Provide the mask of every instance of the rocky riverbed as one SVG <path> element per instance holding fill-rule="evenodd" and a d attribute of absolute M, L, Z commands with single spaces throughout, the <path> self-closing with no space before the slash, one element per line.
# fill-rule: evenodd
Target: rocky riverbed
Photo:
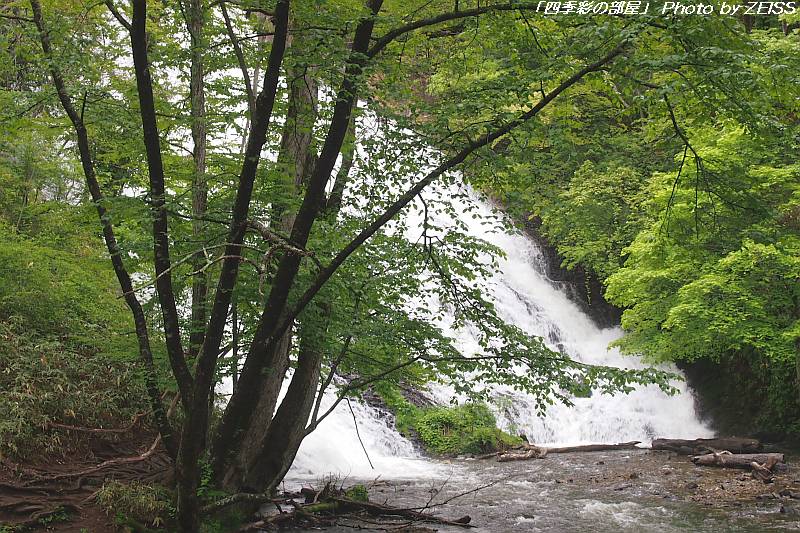
<path fill-rule="evenodd" d="M 733 531 L 750 532 L 800 530 L 800 472 L 791 467 L 768 484 L 752 478 L 747 471 L 694 466 L 687 457 L 668 452 L 634 450 L 550 455 L 546 458 L 508 463 L 464 458 L 430 463 L 436 475 L 426 480 L 356 479 L 339 480 L 346 486 L 362 482 L 368 487 L 371 500 L 396 506 L 433 508 L 439 515 L 455 519 L 469 514 L 477 532 L 545 531 L 558 532 L 610 532 L 615 531 L 704 532 Z M 424 526 L 447 532 L 464 530 L 453 526 L 413 524 L 413 528 Z M 362 522 L 360 527 L 377 532 L 386 527 Z M 352 531 L 353 522 L 348 522 L 338 531 Z M 459 496 L 467 491 L 490 484 L 485 488 Z M 297 486 L 301 480 L 286 482 Z M 787 455 L 790 466 L 794 458 Z"/>

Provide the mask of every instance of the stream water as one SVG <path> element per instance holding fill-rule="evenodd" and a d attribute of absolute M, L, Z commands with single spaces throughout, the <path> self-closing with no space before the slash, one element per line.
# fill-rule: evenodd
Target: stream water
<path fill-rule="evenodd" d="M 754 500 L 725 507 L 698 503 L 696 493 L 689 489 L 700 473 L 687 460 L 645 450 L 620 452 L 556 455 L 542 460 L 507 463 L 467 460 L 442 461 L 426 458 L 393 428 L 391 415 L 364 404 L 352 402 L 353 414 L 344 403 L 303 443 L 285 484 L 289 487 L 312 483 L 328 473 L 347 485 L 359 482 L 370 485 L 371 498 L 399 505 L 420 506 L 431 500 L 437 503 L 466 490 L 496 481 L 494 486 L 454 500 L 441 510 L 449 517 L 470 515 L 480 531 L 761 531 L 800 527 L 790 507 L 779 510 L 776 500 Z M 471 234 L 485 239 L 506 252 L 496 276 L 491 280 L 494 301 L 501 316 L 529 333 L 543 337 L 549 346 L 583 362 L 632 368 L 643 363 L 607 346 L 622 333 L 619 328 L 601 329 L 567 295 L 566 289 L 546 277 L 542 253 L 533 241 L 513 231 L 499 229 L 492 206 L 470 192 L 455 209 Z M 681 381 L 678 395 L 668 396 L 654 386 L 640 387 L 628 395 L 609 396 L 597 393 L 587 398 L 575 398 L 575 406 L 553 405 L 544 416 L 537 416 L 532 399 L 524 394 L 500 388 L 493 391 L 493 407 L 500 426 L 516 433 L 524 433 L 531 443 L 568 445 L 638 440 L 648 444 L 655 437 L 692 438 L 711 436 L 712 432 L 696 415 L 692 394 Z M 470 352 L 477 340 L 469 330 L 450 331 L 461 349 Z M 699 485 L 704 494 L 719 482 L 723 486 L 730 480 L 705 477 Z M 450 400 L 450 391 L 434 386 L 429 395 L 443 402 Z M 368 461 L 359 441 L 354 420 L 372 464 Z M 478 217 L 466 216 L 470 209 L 477 210 Z M 446 217 L 435 223 L 446 228 Z"/>

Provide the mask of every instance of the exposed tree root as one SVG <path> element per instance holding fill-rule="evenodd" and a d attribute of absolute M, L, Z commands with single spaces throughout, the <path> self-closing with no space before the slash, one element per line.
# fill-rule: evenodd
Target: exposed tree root
<path fill-rule="evenodd" d="M 56 481 L 74 478 L 79 478 L 93 474 L 110 467 L 114 467 L 143 461 L 151 457 L 156 452 L 161 441 L 160 436 L 157 436 L 148 450 L 137 456 L 117 458 L 107 460 L 95 466 L 80 471 L 64 473 L 52 475 L 39 475 L 40 480 L 51 481 Z M 80 478 L 78 484 L 80 487 Z"/>
<path fill-rule="evenodd" d="M 52 428 L 61 429 L 69 431 L 99 435 L 117 435 L 126 433 L 132 430 L 136 425 L 147 413 L 143 412 L 135 415 L 128 426 L 121 428 L 92 428 L 63 424 L 54 422 L 50 422 L 48 425 Z"/>

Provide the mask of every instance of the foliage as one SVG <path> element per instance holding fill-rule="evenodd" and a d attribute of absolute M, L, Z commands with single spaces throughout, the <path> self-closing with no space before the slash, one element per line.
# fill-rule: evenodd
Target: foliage
<path fill-rule="evenodd" d="M 74 344 L 114 352 L 125 352 L 135 347 L 135 339 L 119 333 L 133 328 L 115 287 L 116 282 L 107 264 L 93 246 L 67 251 L 41 243 L 46 237 L 39 237 L 35 240 L 17 236 L 9 232 L 3 232 L 0 236 L 0 269 L 5 273 L 0 280 L 0 318 L 7 320 L 14 318 L 31 331 L 63 338 Z M 113 333 L 109 336 L 97 334 L 101 332 Z"/>
<path fill-rule="evenodd" d="M 639 49 L 625 66 L 638 68 L 610 88 L 601 84 L 583 84 L 572 99 L 555 101 L 537 128 L 517 133 L 511 143 L 497 146 L 489 164 L 472 170 L 473 181 L 503 201 L 518 218 L 537 217 L 542 234 L 556 247 L 566 268 L 583 267 L 607 285 L 606 298 L 624 309 L 623 324 L 626 334 L 618 343 L 626 353 L 644 355 L 652 360 L 716 361 L 718 370 L 743 356 L 753 361 L 744 378 L 727 381 L 732 388 L 753 379 L 752 395 L 763 411 L 750 419 L 760 427 L 796 427 L 791 407 L 797 400 L 800 375 L 786 374 L 794 365 L 800 373 L 798 278 L 797 53 L 800 48 L 796 30 L 783 32 L 779 20 L 764 17 L 748 33 L 718 32 L 713 39 L 698 36 L 697 20 L 674 21 L 671 37 Z M 443 77 L 435 87 L 442 98 L 484 86 L 510 63 L 486 62 L 481 76 Z M 492 56 L 490 45 L 482 54 Z"/>
<path fill-rule="evenodd" d="M 134 415 L 146 411 L 143 387 L 137 369 L 128 361 L 109 358 L 106 354 L 85 348 L 77 348 L 57 339 L 37 336 L 17 321 L 0 321 L 0 384 L 4 392 L 0 399 L 0 453 L 23 459 L 41 453 L 53 455 L 68 454 L 72 445 L 70 434 L 47 427 L 53 422 L 86 427 L 118 427 L 130 422 Z"/>
<path fill-rule="evenodd" d="M 496 419 L 484 403 L 469 403 L 453 406 L 416 407 L 406 400 L 396 388 L 385 385 L 380 388 L 381 396 L 395 415 L 397 428 L 403 434 L 417 437 L 427 450 L 436 454 L 450 456 L 464 454 L 480 454 L 504 449 L 522 442 L 519 438 L 508 434 L 497 428 Z"/>
<path fill-rule="evenodd" d="M 800 169 L 795 163 L 781 161 L 779 142 L 759 147 L 760 140 L 747 135 L 740 129 L 729 129 L 725 134 L 696 138 L 696 147 L 704 165 L 672 189 L 670 176 L 654 176 L 651 226 L 642 230 L 627 250 L 630 256 L 625 267 L 608 279 L 608 295 L 611 300 L 629 308 L 623 316 L 623 325 L 632 332 L 620 342 L 625 350 L 648 353 L 652 358 L 693 360 L 699 357 L 719 358 L 736 350 L 751 349 L 768 359 L 779 361 L 795 360 L 800 290 L 800 236 L 787 217 L 796 209 L 799 195 L 797 176 Z M 726 183 L 726 189 L 712 188 L 723 179 Z M 698 197 L 695 187 L 705 187 L 705 192 Z M 709 180 L 705 186 L 698 180 Z"/>
<path fill-rule="evenodd" d="M 164 487 L 157 485 L 151 485 L 134 481 L 127 483 L 115 481 L 110 481 L 103 484 L 95 496 L 97 502 L 100 506 L 109 516 L 113 516 L 118 524 L 126 524 L 131 520 L 149 527 L 163 527 L 174 519 L 175 511 L 171 495 Z"/>
<path fill-rule="evenodd" d="M 649 382 L 671 392 L 669 372 L 596 367 L 571 360 L 501 319 L 488 286 L 501 251 L 470 234 L 460 216 L 479 216 L 458 186 L 464 175 L 476 187 L 511 204 L 513 212 L 540 215 L 546 232 L 562 246 L 567 267 L 583 264 L 609 281 L 609 295 L 628 306 L 626 349 L 664 358 L 678 342 L 690 338 L 697 350 L 746 344 L 780 358 L 796 329 L 756 300 L 777 287 L 757 281 L 760 274 L 794 275 L 796 242 L 764 216 L 742 216 L 728 208 L 717 223 L 714 196 L 739 205 L 753 195 L 767 195 L 767 208 L 793 210 L 776 197 L 793 191 L 791 162 L 767 159 L 714 164 L 713 152 L 746 154 L 733 135 L 714 145 L 713 133 L 721 127 L 777 139 L 794 109 L 775 112 L 788 95 L 796 95 L 796 46 L 762 23 L 756 33 L 721 17 L 677 17 L 656 23 L 649 17 L 536 17 L 531 23 L 528 5 L 461 2 L 463 10 L 480 5 L 487 13 L 440 24 L 436 16 L 454 9 L 449 0 L 390 2 L 372 18 L 363 2 L 298 0 L 250 9 L 249 4 L 200 2 L 197 8 L 167 2 L 98 3 L 31 0 L 0 34 L 9 56 L 0 61 L 0 180 L 11 192 L 0 197 L 8 252 L 0 265 L 12 273 L 0 287 L 4 313 L 73 349 L 102 354 L 107 365 L 137 351 L 148 368 L 152 344 L 158 369 L 168 344 L 173 381 L 148 373 L 148 395 L 157 406 L 161 388 L 181 388 L 184 427 L 174 433 L 160 416 L 163 442 L 180 465 L 181 530 L 198 530 L 199 498 L 227 483 L 250 488 L 265 481 L 240 479 L 257 471 L 241 451 L 256 448 L 258 462 L 274 470 L 266 488 L 275 488 L 303 437 L 317 392 L 336 382 L 343 397 L 378 380 L 442 381 L 477 402 L 496 384 L 533 394 L 539 411 L 595 389 L 615 394 Z M 486 407 L 474 402 L 457 408 L 405 409 L 408 424 L 435 450 L 448 453 L 497 447 L 505 442 Z M 104 240 L 124 288 L 129 273 L 137 286 L 123 295 L 135 318 L 138 347 L 126 333 L 132 329 L 94 243 L 98 233 L 75 231 L 94 209 L 100 213 Z M 675 222 L 665 247 L 674 263 L 667 288 L 651 282 L 658 209 L 667 210 Z M 266 369 L 294 367 L 290 394 L 275 411 L 283 424 L 253 424 L 253 405 L 279 397 L 281 379 L 264 379 Z M 237 388 L 213 433 L 207 417 L 220 381 L 237 376 Z M 738 315 L 724 305 L 709 307 L 708 293 L 756 302 Z M 706 170 L 735 178 L 730 196 L 706 184 Z M 699 152 L 693 181 L 679 153 L 690 137 Z M 46 229 L 50 204 L 65 214 L 66 237 Z M 727 327 L 724 345 L 716 334 L 695 331 L 697 319 Z M 301 106 L 297 86 L 320 85 L 314 104 Z M 190 322 L 187 310 L 212 309 L 206 328 Z M 201 347 L 184 348 L 190 328 L 207 331 Z M 700 243 L 698 227 L 709 219 L 720 228 Z M 474 330 L 475 346 L 458 346 L 457 331 Z M 196 288 L 209 279 L 208 300 L 198 301 Z M 340 171 L 344 179 L 340 206 L 333 202 Z M 352 147 L 353 168 L 345 166 L 344 144 Z M 92 193 L 72 187 L 79 175 Z M 254 107 L 249 93 L 264 87 Z M 732 324 L 710 319 L 730 313 Z M 677 164 L 686 179 L 671 179 Z M 761 330 L 748 336 L 755 316 Z M 300 148 L 297 133 L 310 137 Z"/>
<path fill-rule="evenodd" d="M 348 499 L 361 502 L 369 502 L 369 495 L 368 490 L 365 486 L 361 484 L 357 484 L 350 487 L 346 490 L 345 494 Z"/>
<path fill-rule="evenodd" d="M 32 236 L 19 233 L 0 222 L 0 332 L 0 383 L 4 392 L 0 401 L 0 453 L 22 458 L 38 454 L 67 454 L 76 443 L 71 434 L 47 427 L 54 422 L 87 427 L 117 427 L 127 424 L 134 415 L 147 410 L 141 373 L 135 358 L 136 340 L 131 331 L 130 320 L 117 296 L 116 283 L 108 266 L 92 244 L 87 245 L 85 231 L 78 227 L 66 227 L 59 234 L 54 230 L 58 219 L 62 225 L 81 211 L 51 204 L 30 208 L 40 213 L 23 226 Z"/>

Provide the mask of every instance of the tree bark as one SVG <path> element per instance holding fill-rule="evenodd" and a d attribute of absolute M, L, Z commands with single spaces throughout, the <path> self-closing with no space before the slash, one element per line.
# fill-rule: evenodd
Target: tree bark
<path fill-rule="evenodd" d="M 692 462 L 699 466 L 716 466 L 726 468 L 737 468 L 750 469 L 753 462 L 764 464 L 779 464 L 784 463 L 784 454 L 778 453 L 740 454 L 720 453 L 711 453 L 709 454 L 695 456 L 691 458 Z"/>
<path fill-rule="evenodd" d="M 314 345 L 322 339 L 325 324 L 304 325 L 301 335 L 297 367 L 291 380 L 287 393 L 266 432 L 258 443 L 257 454 L 243 473 L 242 486 L 250 490 L 271 490 L 281 481 L 291 465 L 305 435 L 305 428 L 314 403 L 316 389 L 319 381 L 322 352 Z"/>
<path fill-rule="evenodd" d="M 207 208 L 208 188 L 206 172 L 207 132 L 205 102 L 204 73 L 204 42 L 205 8 L 201 0 L 190 0 L 188 10 L 188 19 L 187 23 L 191 38 L 190 95 L 191 119 L 191 133 L 193 141 L 193 152 L 194 172 L 192 186 L 192 227 L 193 245 L 199 248 L 203 242 L 206 226 L 204 219 Z M 195 273 L 192 282 L 192 293 L 189 347 L 189 354 L 194 357 L 198 354 L 203 342 L 207 312 L 208 286 L 208 272 L 203 268 L 206 258 L 202 249 L 197 249 L 192 262 Z"/>
<path fill-rule="evenodd" d="M 251 422 L 252 405 L 256 403 L 259 392 L 258 385 L 262 371 L 270 362 L 270 356 L 297 316 L 286 318 L 286 307 L 289 295 L 300 266 L 301 257 L 296 254 L 285 254 L 281 259 L 240 377 L 238 390 L 231 398 L 216 432 L 214 442 L 214 458 L 227 457 Z M 323 204 L 325 188 L 334 167 L 347 131 L 357 90 L 357 82 L 361 75 L 366 61 L 365 54 L 371 37 L 376 15 L 380 9 L 383 0 L 370 0 L 370 7 L 373 15 L 361 21 L 356 29 L 352 52 L 341 86 L 337 93 L 332 119 L 321 153 L 306 187 L 306 192 L 291 231 L 290 239 L 293 245 L 304 248 L 308 241 L 313 224 Z"/>
<path fill-rule="evenodd" d="M 719 438 L 687 440 L 679 439 L 654 439 L 652 442 L 652 449 L 670 451 L 686 455 L 696 455 L 711 451 L 728 451 L 734 453 L 749 453 L 756 452 L 762 449 L 761 443 L 755 439 L 731 437 L 729 438 Z"/>
<path fill-rule="evenodd" d="M 286 76 L 290 81 L 286 120 L 284 124 L 277 163 L 283 180 L 273 206 L 273 216 L 270 226 L 280 234 L 288 234 L 294 222 L 294 211 L 290 208 L 313 169 L 312 130 L 317 117 L 318 83 L 308 69 L 286 66 Z M 252 417 L 237 447 L 230 450 L 227 461 L 222 457 L 214 464 L 216 475 L 223 480 L 223 487 L 232 490 L 240 490 L 238 483 L 244 478 L 239 473 L 249 471 L 258 455 L 273 416 L 282 384 L 289 366 L 289 355 L 292 344 L 292 332 L 290 328 L 283 335 L 269 355 L 258 386 L 258 397 Z"/>
<path fill-rule="evenodd" d="M 149 190 L 152 216 L 152 233 L 154 250 L 155 284 L 162 313 L 164 331 L 169 359 L 184 405 L 188 407 L 192 393 L 192 377 L 185 359 L 172 280 L 164 172 L 148 56 L 148 46 L 146 28 L 147 7 L 146 0 L 134 0 L 130 36 L 143 134 L 150 186 Z"/>
<path fill-rule="evenodd" d="M 567 447 L 555 447 L 547 448 L 530 445 L 522 449 L 523 451 L 504 453 L 498 453 L 498 462 L 506 462 L 546 457 L 548 454 L 557 453 L 594 452 L 599 451 L 622 450 L 633 450 L 638 449 L 639 441 L 630 441 L 630 442 L 611 444 L 598 444 L 582 445 Z"/>
<path fill-rule="evenodd" d="M 122 259 L 122 253 L 117 242 L 111 218 L 104 205 L 105 199 L 98 181 L 91 153 L 88 134 L 81 115 L 77 113 L 61 73 L 54 60 L 49 36 L 44 24 L 40 2 L 36 0 L 30 0 L 35 25 L 38 31 L 43 52 L 50 62 L 50 73 L 60 101 L 75 130 L 81 163 L 87 187 L 97 211 L 102 228 L 104 240 L 111 259 L 112 266 L 121 288 L 125 301 L 131 312 L 134 322 L 140 358 L 145 368 L 145 383 L 157 426 L 168 453 L 174 458 L 177 454 L 178 446 L 161 399 L 161 394 L 159 390 L 145 314 L 133 288 L 131 279 Z"/>
<path fill-rule="evenodd" d="M 247 220 L 257 168 L 271 118 L 278 86 L 280 67 L 283 61 L 288 26 L 289 0 L 278 0 L 275 11 L 275 31 L 262 90 L 256 101 L 256 112 L 253 118 L 233 210 L 225 254 L 228 258 L 223 262 L 211 314 L 203 344 L 197 359 L 191 402 L 186 412 L 181 434 L 181 443 L 176 470 L 178 481 L 178 520 L 179 530 L 184 533 L 194 533 L 200 530 L 200 510 L 197 492 L 200 480 L 199 460 L 205 448 L 209 417 L 209 400 L 213 386 L 215 371 L 234 287 L 238 276 L 239 256 L 247 224 Z"/>
<path fill-rule="evenodd" d="M 584 452 L 606 451 L 613 450 L 635 450 L 640 449 L 637 445 L 641 443 L 638 441 L 630 441 L 630 442 L 611 444 L 595 444 L 566 447 L 558 447 L 544 448 L 549 453 L 561 453 Z"/>

